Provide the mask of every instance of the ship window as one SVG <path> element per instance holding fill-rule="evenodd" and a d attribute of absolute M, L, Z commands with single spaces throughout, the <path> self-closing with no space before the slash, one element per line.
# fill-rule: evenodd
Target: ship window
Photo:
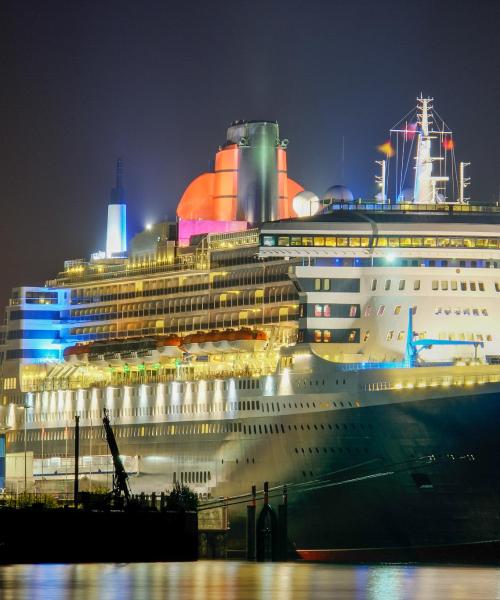
<path fill-rule="evenodd" d="M 486 340 L 490 342 L 493 341 L 492 335 L 491 334 L 487 334 L 486 336 Z"/>
<path fill-rule="evenodd" d="M 390 238 L 389 237 L 388 242 L 389 247 L 399 247 L 399 238 Z"/>
<path fill-rule="evenodd" d="M 323 333 L 323 341 L 326 342 L 330 342 L 331 340 L 331 331 L 327 330 L 326 329 Z"/>
<path fill-rule="evenodd" d="M 411 238 L 407 237 L 404 237 L 400 238 L 400 243 L 401 247 L 407 247 L 411 246 Z"/>
<path fill-rule="evenodd" d="M 370 333 L 370 332 L 371 331 L 367 330 L 364 335 L 363 341 L 365 342 L 369 339 Z"/>
<path fill-rule="evenodd" d="M 394 309 L 394 313 L 395 315 L 399 315 L 401 310 L 401 305 L 396 305 Z"/>
<path fill-rule="evenodd" d="M 322 317 L 322 305 L 320 304 L 316 304 L 314 310 L 314 316 L 317 317 Z"/>
<path fill-rule="evenodd" d="M 380 305 L 378 309 L 377 314 L 378 316 L 382 316 L 384 313 L 385 309 L 385 305 Z"/>
<path fill-rule="evenodd" d="M 330 279 L 326 278 L 324 279 L 323 280 L 323 290 L 325 291 L 329 291 L 330 289 Z"/>
<path fill-rule="evenodd" d="M 439 282 L 437 280 L 433 280 L 432 283 L 432 290 L 437 291 L 439 287 Z"/>
<path fill-rule="evenodd" d="M 302 239 L 302 245 L 305 246 L 312 246 L 313 244 L 313 240 L 312 236 L 303 236 Z"/>
<path fill-rule="evenodd" d="M 324 246 L 325 244 L 325 238 L 321 236 L 315 236 L 314 239 L 314 246 Z"/>
<path fill-rule="evenodd" d="M 414 286 L 413 286 L 415 291 L 421 290 L 420 289 L 420 280 L 415 280 L 414 282 Z"/>
<path fill-rule="evenodd" d="M 352 330 L 350 331 L 348 339 L 349 343 L 352 343 L 356 341 L 356 335 L 359 330 Z"/>
<path fill-rule="evenodd" d="M 291 236 L 290 241 L 290 246 L 301 246 L 302 243 L 301 236 Z"/>
<path fill-rule="evenodd" d="M 386 339 L 388 340 L 386 341 L 390 341 L 392 340 L 394 335 L 394 331 L 393 330 L 389 330 L 391 331 L 388 331 Z"/>
<path fill-rule="evenodd" d="M 461 281 L 460 284 L 461 291 L 466 291 L 467 289 L 467 282 L 465 281 Z"/>
<path fill-rule="evenodd" d="M 360 245 L 360 238 L 358 237 L 350 237 L 349 240 L 349 246 L 354 247 L 359 247 Z"/>
<path fill-rule="evenodd" d="M 349 317 L 353 318 L 357 317 L 358 311 L 358 305 L 351 305 L 350 308 L 349 313 Z"/>
<path fill-rule="evenodd" d="M 316 278 L 314 282 L 314 290 L 317 291 L 321 290 L 321 279 L 317 278 Z"/>
<path fill-rule="evenodd" d="M 405 280 L 400 280 L 399 283 L 398 287 L 399 291 L 403 291 L 405 288 Z"/>
<path fill-rule="evenodd" d="M 478 282 L 478 287 L 479 291 L 483 292 L 485 291 L 485 287 L 483 282 Z"/>
<path fill-rule="evenodd" d="M 499 282 L 495 282 L 495 288 L 496 292 L 500 292 L 500 284 Z"/>
<path fill-rule="evenodd" d="M 320 330 L 315 330 L 314 333 L 314 341 L 317 342 L 321 342 L 322 340 L 322 331 Z"/>
<path fill-rule="evenodd" d="M 404 330 L 402 330 L 398 332 L 397 340 L 399 341 L 403 340 L 404 336 Z"/>
<path fill-rule="evenodd" d="M 476 291 L 476 283 L 474 282 L 470 282 L 470 291 Z"/>
<path fill-rule="evenodd" d="M 457 291 L 457 282 L 456 280 L 452 280 L 451 283 L 451 290 L 453 291 Z"/>
<path fill-rule="evenodd" d="M 365 316 L 368 317 L 371 315 L 371 307 L 369 304 L 365 309 Z"/>
<path fill-rule="evenodd" d="M 377 287 L 377 279 L 373 279 L 371 283 L 371 291 L 376 291 Z M 500 291 L 499 289 L 498 291 Z"/>
<path fill-rule="evenodd" d="M 330 247 L 335 247 L 336 245 L 336 238 L 334 237 L 326 237 L 325 240 L 325 246 Z"/>
<path fill-rule="evenodd" d="M 391 284 L 391 280 L 386 280 L 385 283 L 385 291 L 386 291 L 390 290 Z"/>
<path fill-rule="evenodd" d="M 323 308 L 323 313 L 324 317 L 330 317 L 330 306 L 329 304 L 325 304 Z"/>
<path fill-rule="evenodd" d="M 479 310 L 477 308 L 473 308 L 472 311 L 473 316 L 479 316 Z"/>
<path fill-rule="evenodd" d="M 289 246 L 289 236 L 279 236 L 278 239 L 278 246 Z"/>
<path fill-rule="evenodd" d="M 488 316 L 488 312 L 486 308 L 482 308 L 484 309 L 481 309 L 481 314 L 484 316 Z"/>
<path fill-rule="evenodd" d="M 375 245 L 379 247 L 386 247 L 387 245 L 387 238 L 385 237 L 379 237 L 376 239 L 376 243 Z"/>
<path fill-rule="evenodd" d="M 346 237 L 337 237 L 337 246 L 340 247 L 347 247 L 348 245 L 348 238 Z"/>
<path fill-rule="evenodd" d="M 446 291 L 448 290 L 448 281 L 441 281 L 441 290 Z"/>

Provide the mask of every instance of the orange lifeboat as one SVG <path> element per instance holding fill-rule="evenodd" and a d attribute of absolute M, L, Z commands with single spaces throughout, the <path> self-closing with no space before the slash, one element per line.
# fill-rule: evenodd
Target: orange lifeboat
<path fill-rule="evenodd" d="M 157 351 L 159 355 L 160 359 L 165 358 L 179 357 L 182 355 L 182 351 L 180 347 L 182 342 L 181 337 L 176 335 L 168 335 L 170 336 L 160 337 L 157 340 Z"/>

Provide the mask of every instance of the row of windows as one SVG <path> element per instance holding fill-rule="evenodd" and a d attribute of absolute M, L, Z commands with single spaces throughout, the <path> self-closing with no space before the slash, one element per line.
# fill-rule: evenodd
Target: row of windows
<path fill-rule="evenodd" d="M 8 331 L 7 339 L 11 340 L 16 339 L 41 339 L 50 340 L 59 339 L 59 331 L 55 330 L 34 330 L 23 329 L 19 330 L 12 330 Z"/>
<path fill-rule="evenodd" d="M 360 278 L 315 278 L 312 289 L 315 291 L 330 291 L 338 293 L 356 293 L 360 291 Z M 310 279 L 306 279 L 302 281 L 306 292 L 310 290 Z"/>
<path fill-rule="evenodd" d="M 299 331 L 299 341 L 308 341 L 318 343 L 359 343 L 360 339 L 360 329 L 336 329 L 332 330 L 326 329 L 316 329 L 313 331 Z"/>
<path fill-rule="evenodd" d="M 7 350 L 6 355 L 6 359 L 40 359 L 49 360 L 54 359 L 56 360 L 60 358 L 60 353 L 58 350 L 42 349 L 17 349 L 13 350 Z"/>
<path fill-rule="evenodd" d="M 360 316 L 360 304 L 315 304 L 312 312 L 310 305 L 308 305 L 308 316 L 332 318 L 355 318 Z M 305 305 L 301 305 L 301 313 L 303 306 Z"/>
<path fill-rule="evenodd" d="M 413 236 L 380 236 L 376 237 L 368 236 L 335 236 L 313 235 L 261 235 L 261 245 L 268 247 L 278 246 L 283 247 L 313 247 L 382 247 L 397 248 L 401 247 L 414 248 L 455 248 L 498 249 L 500 245 L 500 238 L 469 237 Z"/>
<path fill-rule="evenodd" d="M 229 422 L 206 423 L 175 424 L 122 426 L 114 426 L 115 437 L 122 438 L 193 435 L 241 433 L 245 435 L 271 435 L 302 431 L 357 430 L 356 424 L 325 424 L 321 423 L 285 425 L 281 423 L 242 424 L 241 422 Z M 74 439 L 74 428 L 58 428 L 30 431 L 26 431 L 26 442 L 41 442 L 42 438 L 46 441 L 64 441 Z M 99 427 L 84 427 L 79 430 L 81 440 L 100 439 L 105 439 L 103 430 Z M 24 430 L 6 432 L 8 443 L 17 443 L 24 442 Z M 359 425 L 358 430 L 365 430 L 365 425 Z M 372 425 L 367 425 L 366 428 L 372 429 Z"/>
<path fill-rule="evenodd" d="M 496 269 L 500 268 L 500 260 L 488 260 L 480 259 L 476 260 L 450 259 L 437 259 L 425 257 L 411 258 L 404 258 L 388 255 L 385 257 L 376 257 L 372 256 L 367 258 L 355 257 L 314 257 L 308 256 L 301 259 L 302 266 L 330 267 L 397 267 L 442 267 L 465 268 L 492 268 Z"/>
<path fill-rule="evenodd" d="M 12 321 L 25 319 L 26 320 L 60 320 L 60 311 L 32 310 L 16 310 L 10 312 L 10 320 Z"/>

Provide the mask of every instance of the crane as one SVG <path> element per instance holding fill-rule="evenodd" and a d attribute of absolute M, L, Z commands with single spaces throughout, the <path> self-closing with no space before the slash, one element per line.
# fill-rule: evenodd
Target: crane
<path fill-rule="evenodd" d="M 120 455 L 115 437 L 109 421 L 108 411 L 105 407 L 103 410 L 103 423 L 107 441 L 113 460 L 114 469 L 113 480 L 113 489 L 112 493 L 115 499 L 121 499 L 123 494 L 126 504 L 130 504 L 131 493 L 128 481 L 128 475 L 125 469 Z"/>

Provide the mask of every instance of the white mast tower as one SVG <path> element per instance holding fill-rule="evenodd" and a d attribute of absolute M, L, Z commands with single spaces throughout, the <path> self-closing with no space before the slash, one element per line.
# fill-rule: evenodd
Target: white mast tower
<path fill-rule="evenodd" d="M 435 204 L 440 200 L 437 191 L 437 184 L 441 182 L 447 182 L 449 178 L 446 176 L 432 176 L 433 161 L 443 160 L 441 157 L 431 157 L 431 141 L 436 138 L 431 134 L 437 134 L 442 135 L 449 132 L 435 132 L 430 127 L 432 120 L 432 104 L 433 98 L 425 98 L 421 95 L 417 100 L 417 117 L 420 129 L 417 141 L 417 147 L 415 171 L 414 194 L 414 202 L 421 204 Z"/>

